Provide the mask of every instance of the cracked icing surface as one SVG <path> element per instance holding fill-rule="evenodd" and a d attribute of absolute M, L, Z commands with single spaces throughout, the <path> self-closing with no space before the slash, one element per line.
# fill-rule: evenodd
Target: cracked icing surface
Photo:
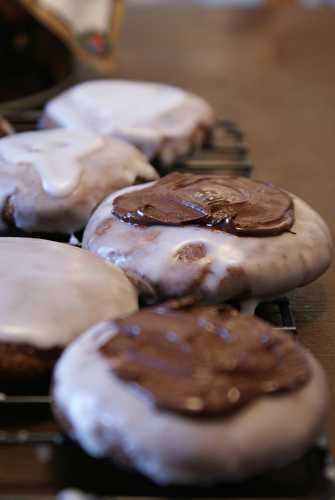
<path fill-rule="evenodd" d="M 131 146 L 113 139 L 103 139 L 89 131 L 58 130 L 26 132 L 0 139 L 0 211 L 1 215 L 0 230 L 5 230 L 8 224 L 17 228 L 32 232 L 44 231 L 69 233 L 81 229 L 87 221 L 92 211 L 103 198 L 115 190 L 132 184 L 138 180 L 152 180 L 158 176 L 141 153 Z M 11 208 L 11 221 L 6 220 L 6 205 L 9 201 Z"/>
<path fill-rule="evenodd" d="M 295 211 L 295 221 L 291 231 L 276 236 L 258 237 L 238 236 L 202 227 L 193 226 L 175 227 L 157 225 L 149 227 L 132 225 L 120 220 L 112 214 L 114 198 L 123 193 L 141 189 L 145 185 L 124 189 L 108 197 L 98 208 L 89 221 L 84 234 L 83 245 L 92 252 L 116 264 L 131 274 L 138 275 L 153 287 L 156 300 L 186 294 L 195 294 L 210 301 L 220 301 L 240 296 L 262 298 L 277 295 L 306 284 L 315 279 L 327 269 L 331 256 L 331 238 L 327 226 L 318 214 L 302 200 L 293 196 Z"/>
<path fill-rule="evenodd" d="M 45 108 L 44 123 L 51 122 L 58 126 L 69 128 L 83 128 L 94 131 L 106 136 L 114 136 L 134 144 L 142 150 L 149 159 L 160 156 L 164 163 L 171 163 L 177 157 L 185 153 L 195 145 L 202 142 L 204 138 L 201 128 L 208 129 L 214 122 L 214 112 L 206 101 L 194 95 L 172 86 L 151 83 L 120 80 L 101 80 L 82 83 L 66 91 L 49 102 Z"/>
<path fill-rule="evenodd" d="M 308 384 L 293 392 L 261 397 L 229 417 L 213 419 L 195 419 L 160 411 L 138 392 L 119 379 L 110 368 L 110 361 L 99 352 L 99 348 L 115 335 L 118 326 L 113 322 L 105 322 L 95 327 L 73 343 L 65 352 L 56 366 L 53 384 L 53 398 L 57 413 L 64 417 L 70 426 L 66 429 L 88 453 L 94 456 L 111 456 L 121 449 L 132 464 L 160 484 L 176 483 L 210 482 L 236 479 L 255 474 L 273 466 L 277 466 L 299 457 L 321 432 L 327 405 L 327 387 L 324 374 L 318 363 L 310 354 L 303 350 L 312 374 Z"/>
<path fill-rule="evenodd" d="M 26 343 L 42 349 L 65 346 L 86 329 L 101 320 L 125 316 L 137 309 L 137 297 L 133 287 L 125 276 L 118 268 L 106 263 L 83 250 L 64 244 L 38 239 L 1 237 L 0 242 L 0 271 L 1 279 L 0 302 L 0 342 Z"/>

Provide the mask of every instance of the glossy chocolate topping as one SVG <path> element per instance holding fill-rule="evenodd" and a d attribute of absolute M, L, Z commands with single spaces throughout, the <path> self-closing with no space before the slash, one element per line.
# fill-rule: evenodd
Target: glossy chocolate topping
<path fill-rule="evenodd" d="M 211 175 L 213 176 L 172 173 L 149 187 L 121 195 L 114 200 L 113 209 L 116 216 L 127 222 L 144 225 L 162 224 L 169 225 L 199 224 L 208 226 L 238 235 L 270 236 L 280 234 L 290 229 L 294 222 L 294 210 L 293 201 L 288 194 L 266 183 L 252 180 L 242 177 Z"/>
<path fill-rule="evenodd" d="M 158 408 L 174 412 L 201 417 L 218 416 L 227 414 L 263 395 L 293 390 L 304 384 L 310 378 L 310 368 L 300 347 L 288 334 L 279 331 L 254 316 L 245 316 L 228 306 L 197 307 L 183 304 L 179 301 L 141 310 L 128 318 L 116 321 L 117 333 L 100 348 L 100 352 L 109 359 L 114 373 L 126 382 L 134 384 L 150 398 Z"/>

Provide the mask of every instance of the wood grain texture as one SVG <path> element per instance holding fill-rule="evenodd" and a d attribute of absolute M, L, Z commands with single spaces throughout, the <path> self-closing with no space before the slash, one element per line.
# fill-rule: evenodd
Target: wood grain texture
<path fill-rule="evenodd" d="M 267 179 L 301 196 L 320 212 L 330 226 L 333 235 L 335 230 L 335 10 L 331 8 L 310 10 L 295 6 L 273 7 L 244 13 L 238 10 L 210 9 L 192 6 L 179 7 L 164 6 L 128 9 L 119 56 L 118 77 L 159 81 L 182 86 L 203 96 L 214 105 L 219 115 L 236 119 L 247 132 L 253 160 L 256 167 L 255 177 Z M 321 361 L 329 376 L 333 401 L 329 421 L 330 436 L 333 450 L 335 450 L 335 275 L 334 266 L 323 278 L 293 294 L 293 306 L 301 339 Z"/>

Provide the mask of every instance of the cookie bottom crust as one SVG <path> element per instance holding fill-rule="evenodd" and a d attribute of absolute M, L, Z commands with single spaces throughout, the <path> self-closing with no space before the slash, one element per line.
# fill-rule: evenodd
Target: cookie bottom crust
<path fill-rule="evenodd" d="M 8 393 L 23 393 L 32 392 L 34 393 L 47 390 L 49 385 L 51 373 L 55 363 L 62 351 L 61 347 L 57 347 L 50 349 L 40 349 L 28 344 L 21 344 L 0 342 L 0 391 Z"/>

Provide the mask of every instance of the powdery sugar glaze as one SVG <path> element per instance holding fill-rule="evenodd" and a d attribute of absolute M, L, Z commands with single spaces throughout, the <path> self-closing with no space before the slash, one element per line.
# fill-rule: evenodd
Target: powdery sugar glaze
<path fill-rule="evenodd" d="M 209 128 L 214 122 L 214 112 L 206 101 L 192 94 L 175 87 L 155 83 L 120 80 L 99 80 L 85 82 L 75 86 L 53 99 L 47 104 L 42 124 L 47 127 L 51 125 L 69 128 L 81 128 L 94 131 L 106 136 L 114 136 L 136 145 L 150 158 L 161 155 L 169 163 L 177 156 L 186 152 L 196 143 L 201 143 L 203 138 L 198 137 L 198 127 Z"/>
<path fill-rule="evenodd" d="M 0 301 L 0 342 L 26 343 L 41 348 L 63 347 L 89 327 L 104 319 L 123 317 L 137 309 L 137 297 L 134 289 L 126 277 L 120 270 L 83 250 L 68 245 L 44 240 L 24 238 L 11 238 L 1 237 L 0 242 L 0 272 L 1 278 Z"/>
<path fill-rule="evenodd" d="M 125 81 L 100 81 L 96 82 L 92 82 L 79 86 L 73 94 L 74 103 L 80 110 L 81 116 L 86 118 L 94 113 L 100 131 L 105 134 L 113 133 L 116 130 L 127 127 L 131 124 L 142 124 L 151 120 L 156 116 L 163 114 L 181 104 L 186 96 L 185 92 L 176 88 L 161 85 L 149 84 Z"/>
<path fill-rule="evenodd" d="M 32 164 L 40 176 L 43 188 L 50 196 L 61 197 L 66 196 L 72 193 L 79 183 L 82 169 L 80 158 L 103 146 L 103 140 L 95 134 L 87 131 L 67 131 L 59 129 L 48 131 L 36 131 L 13 135 L 0 140 L 0 154 L 4 161 L 14 165 L 19 164 Z"/>
<path fill-rule="evenodd" d="M 297 197 L 293 197 L 295 210 L 295 222 L 290 231 L 276 236 L 260 237 L 240 237 L 224 232 L 191 225 L 182 227 L 160 226 L 141 227 L 123 222 L 113 215 L 113 199 L 121 194 L 143 188 L 144 185 L 122 190 L 108 197 L 98 208 L 91 218 L 85 230 L 83 243 L 85 248 L 149 282 L 155 291 L 155 300 L 191 293 L 211 301 L 219 301 L 238 296 L 262 298 L 277 295 L 306 284 L 315 279 L 327 269 L 331 256 L 331 238 L 326 224 L 314 210 Z"/>
<path fill-rule="evenodd" d="M 68 233 L 82 229 L 87 222 L 93 210 L 106 196 L 118 189 L 140 182 L 157 179 L 157 174 L 142 153 L 131 145 L 114 138 L 101 138 L 91 131 L 56 129 L 48 131 L 37 131 L 17 134 L 0 140 L 0 231 L 12 230 L 16 228 L 31 233 L 35 232 Z"/>

